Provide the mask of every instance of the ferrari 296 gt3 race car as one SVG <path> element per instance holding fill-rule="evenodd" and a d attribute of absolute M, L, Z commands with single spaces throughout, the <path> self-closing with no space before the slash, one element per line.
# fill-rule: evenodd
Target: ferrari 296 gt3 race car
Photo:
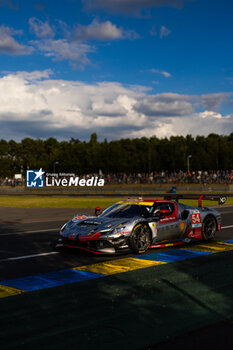
<path fill-rule="evenodd" d="M 130 199 L 120 201 L 106 209 L 98 216 L 91 216 L 84 214 L 80 214 L 75 216 L 60 229 L 60 237 L 56 246 L 58 248 L 62 247 L 77 248 L 82 249 L 100 254 L 112 254 L 126 250 L 130 250 L 136 253 L 143 253 L 149 248 L 163 246 L 164 241 L 179 242 L 187 242 L 195 239 L 208 241 L 214 238 L 216 231 L 220 231 L 221 227 L 221 215 L 217 210 L 201 206 L 201 200 L 205 198 L 201 196 L 198 207 L 192 207 L 178 202 L 178 196 L 175 200 L 167 199 L 160 200 L 148 199 Z M 225 201 L 225 198 L 207 198 L 214 200 L 218 199 L 220 203 Z"/>

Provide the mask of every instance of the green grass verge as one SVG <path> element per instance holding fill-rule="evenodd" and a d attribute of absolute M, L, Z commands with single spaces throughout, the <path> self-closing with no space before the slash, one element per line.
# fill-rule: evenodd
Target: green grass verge
<path fill-rule="evenodd" d="M 15 207 L 19 207 L 42 208 L 94 208 L 97 206 L 104 208 L 109 206 L 122 199 L 120 198 L 109 198 L 99 197 L 101 198 L 95 197 L 64 197 L 42 197 L 32 196 L 28 197 L 24 196 L 2 196 L 0 199 L 0 206 Z"/>
<path fill-rule="evenodd" d="M 0 206 L 12 207 L 16 207 L 45 208 L 93 208 L 99 205 L 101 208 L 105 208 L 113 204 L 118 201 L 124 198 L 108 197 L 61 197 L 48 197 L 32 196 L 28 197 L 24 196 L 0 196 Z M 198 200 L 184 200 L 180 202 L 187 204 L 191 206 L 198 206 Z M 218 202 L 210 201 L 203 201 L 203 206 L 207 206 L 216 205 Z M 233 196 L 227 199 L 226 204 L 233 204 Z"/>

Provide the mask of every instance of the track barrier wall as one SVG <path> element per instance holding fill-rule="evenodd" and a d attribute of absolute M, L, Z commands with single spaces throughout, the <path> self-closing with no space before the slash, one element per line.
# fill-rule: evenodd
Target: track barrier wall
<path fill-rule="evenodd" d="M 176 187 L 176 193 L 218 193 L 233 194 L 233 184 L 165 184 L 136 184 L 128 185 L 126 184 L 122 185 L 107 185 L 99 187 L 62 187 L 36 188 L 14 187 L 0 186 L 0 195 L 24 195 L 28 194 L 33 195 L 42 194 L 56 194 L 60 195 L 65 194 L 76 195 L 133 195 L 137 194 L 148 195 L 158 193 L 172 193 L 172 188 Z"/>

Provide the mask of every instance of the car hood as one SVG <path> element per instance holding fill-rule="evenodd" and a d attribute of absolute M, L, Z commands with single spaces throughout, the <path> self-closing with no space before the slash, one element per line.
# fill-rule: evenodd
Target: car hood
<path fill-rule="evenodd" d="M 89 233 L 100 232 L 104 234 L 112 230 L 118 226 L 121 225 L 125 224 L 133 220 L 132 219 L 120 218 L 97 217 L 90 217 L 83 220 L 76 222 L 78 221 L 71 220 L 67 223 L 64 229 L 61 233 L 63 237 L 69 237 L 70 235 L 74 238 L 79 238 L 77 237 L 88 235 Z"/>

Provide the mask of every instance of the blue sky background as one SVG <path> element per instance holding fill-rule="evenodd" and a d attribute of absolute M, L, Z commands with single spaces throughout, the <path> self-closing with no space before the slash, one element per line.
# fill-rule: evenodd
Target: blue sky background
<path fill-rule="evenodd" d="M 181 134 L 206 135 L 211 132 L 226 134 L 233 132 L 233 44 L 233 5 L 232 1 L 181 0 L 65 0 L 36 2 L 27 0 L 0 0 L 0 125 L 3 132 L 2 138 L 11 138 L 20 139 L 28 136 L 44 138 L 51 136 L 68 140 L 71 136 L 87 140 L 92 132 L 97 132 L 100 139 L 106 138 L 111 139 L 125 137 L 157 136 L 162 137 Z"/>

